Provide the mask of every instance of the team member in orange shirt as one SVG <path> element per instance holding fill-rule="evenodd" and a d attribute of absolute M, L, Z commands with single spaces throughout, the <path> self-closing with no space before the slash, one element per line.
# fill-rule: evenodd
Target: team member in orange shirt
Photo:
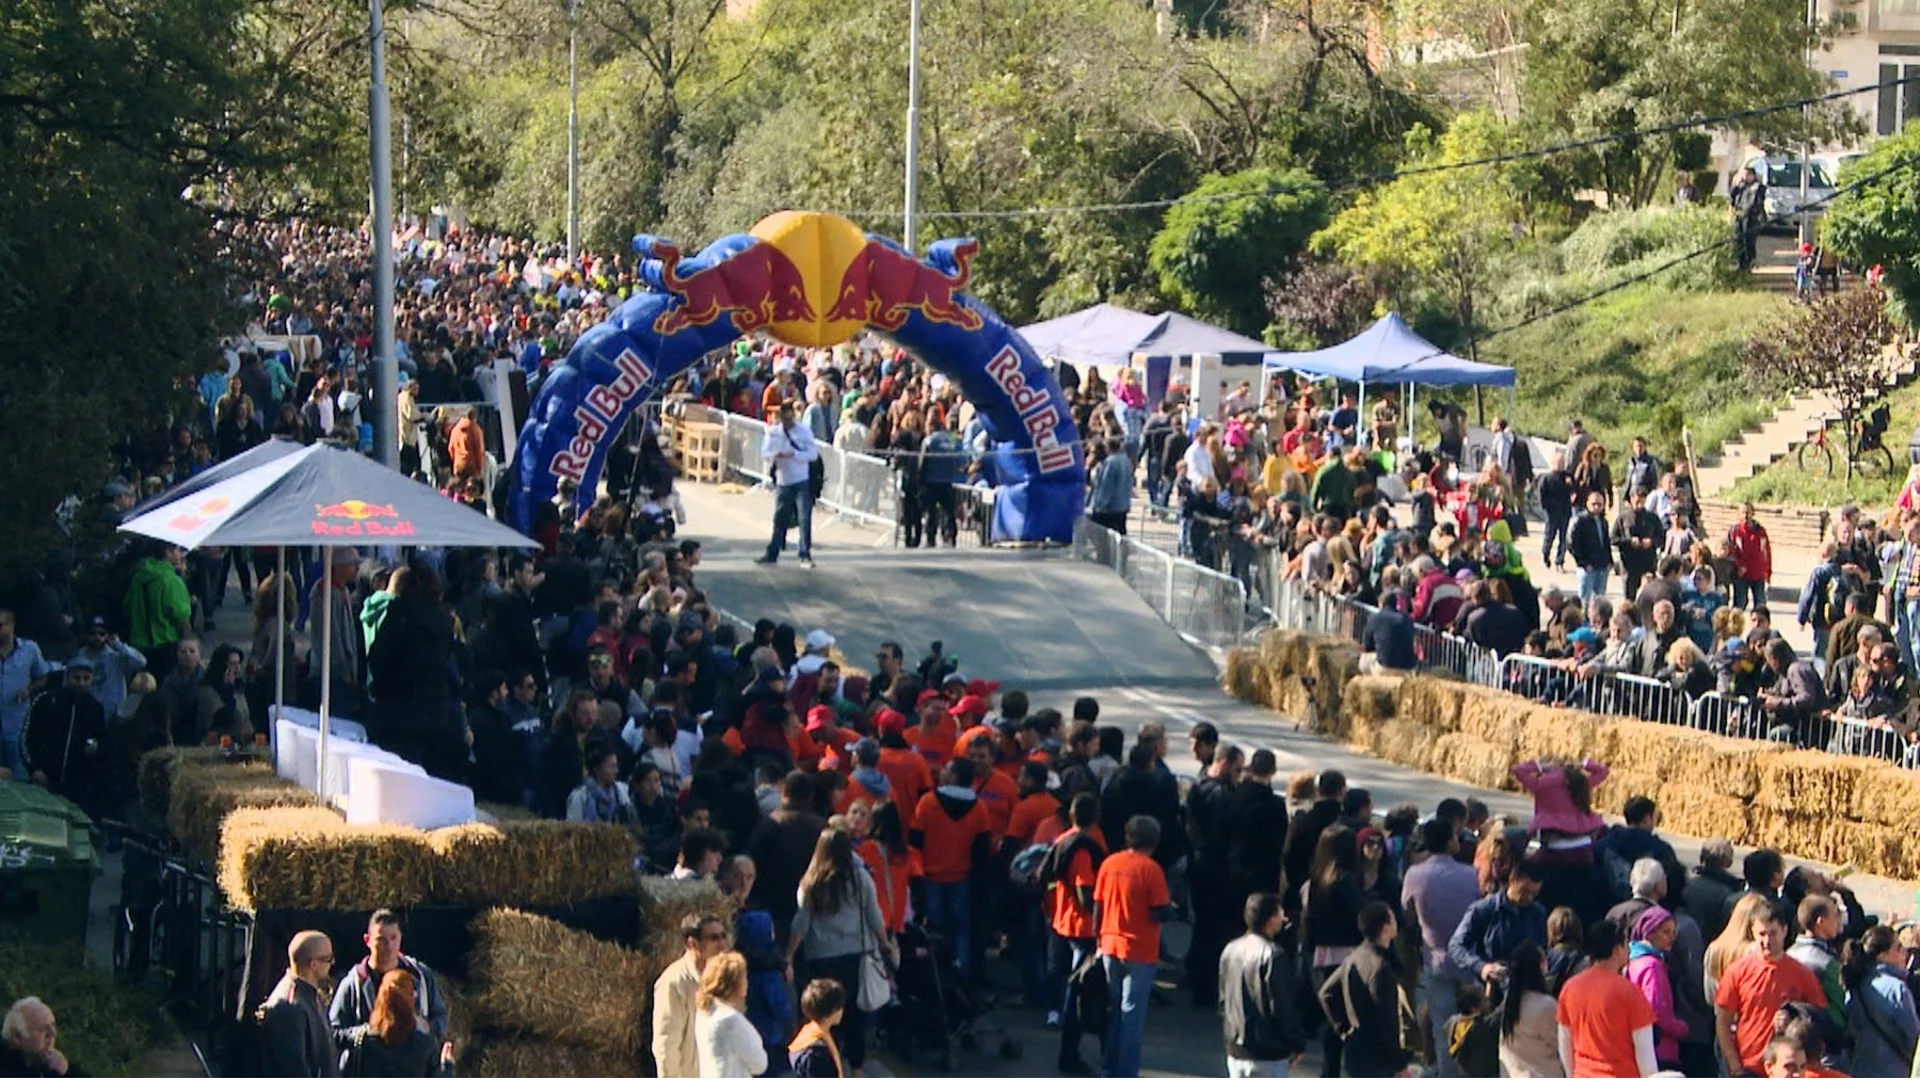
<path fill-rule="evenodd" d="M 847 813 L 850 807 L 863 800 L 874 806 L 892 799 L 892 784 L 887 775 L 878 768 L 881 750 L 880 744 L 871 739 L 861 738 L 852 744 L 846 753 L 852 764 L 847 786 L 840 794 L 835 813 Z"/>
<path fill-rule="evenodd" d="M 860 738 L 859 733 L 849 728 L 839 727 L 837 712 L 830 705 L 815 705 L 807 713 L 805 732 L 821 752 L 821 768 L 837 770 L 843 773 L 850 771 L 851 756 L 847 749 Z"/>
<path fill-rule="evenodd" d="M 1148 815 L 1135 815 L 1125 823 L 1126 850 L 1105 859 L 1097 874 L 1093 895 L 1098 915 L 1098 950 L 1105 968 L 1111 1001 L 1103 1050 L 1103 1075 L 1110 1077 L 1138 1077 L 1147 1009 L 1160 954 L 1161 925 L 1172 915 L 1172 901 L 1164 873 L 1152 856 L 1161 839 L 1160 824 Z"/>
<path fill-rule="evenodd" d="M 949 711 L 959 725 L 965 725 L 955 743 L 954 752 L 957 757 L 969 755 L 974 742 L 984 740 L 992 744 L 996 737 L 995 729 L 984 722 L 988 711 L 980 698 L 968 696 L 955 703 Z"/>
<path fill-rule="evenodd" d="M 1058 1012 L 1050 1009 L 1048 1019 L 1061 1025 L 1058 1071 L 1065 1075 L 1093 1075 L 1094 1069 L 1080 1057 L 1081 1032 L 1074 986 L 1069 978 L 1095 951 L 1097 931 L 1094 903 L 1094 889 L 1100 864 L 1105 858 L 1105 845 L 1097 838 L 1098 800 L 1094 794 L 1083 792 L 1074 797 L 1069 808 L 1070 828 L 1054 840 L 1043 876 L 1050 878 L 1045 901 L 1053 937 L 1049 958 L 1047 1002 L 1060 1004 Z"/>
<path fill-rule="evenodd" d="M 1022 764 L 1017 787 L 1019 798 L 1015 806 L 1007 832 L 1009 846 L 1018 849 L 1035 843 L 1039 826 L 1049 818 L 1056 816 L 1059 810 L 1059 801 L 1047 788 L 1048 769 L 1041 763 L 1029 761 Z"/>
<path fill-rule="evenodd" d="M 1625 935 L 1617 924 L 1603 919 L 1586 929 L 1585 948 L 1591 967 L 1565 982 L 1557 1004 L 1559 1052 L 1566 1075 L 1584 1077 L 1637 1077 L 1653 1075 L 1657 1070 L 1654 1027 L 1656 1017 L 1642 992 L 1622 975 L 1630 957 Z"/>
<path fill-rule="evenodd" d="M 906 732 L 906 740 L 921 756 L 931 768 L 939 768 L 953 758 L 958 734 L 957 726 L 949 714 L 947 699 L 936 690 L 922 691 L 916 702 L 919 724 Z"/>
<path fill-rule="evenodd" d="M 972 785 L 982 804 L 988 811 L 996 851 L 1004 844 L 1008 836 L 1015 807 L 1020 797 L 1017 783 L 995 767 L 994 748 L 990 742 L 976 740 L 971 744 L 967 757 L 972 763 L 975 779 Z"/>
<path fill-rule="evenodd" d="M 881 709 L 876 716 L 875 727 L 879 734 L 879 748 L 875 768 L 889 780 L 891 796 L 899 810 L 903 823 L 911 823 L 922 795 L 934 788 L 932 774 L 927 762 L 905 741 L 906 724 L 904 715 L 890 709 Z"/>
<path fill-rule="evenodd" d="M 1714 998 L 1717 1040 L 1730 1069 L 1737 1062 L 1739 1070 L 1753 1075 L 1763 1072 L 1763 1059 L 1773 1035 L 1773 1019 L 1783 1005 L 1799 1001 L 1823 1010 L 1828 1002 L 1817 977 L 1803 963 L 1785 954 L 1787 926 L 1786 911 L 1764 906 L 1753 914 L 1750 924 L 1755 943 L 1753 949 L 1730 966 L 1721 976 Z"/>
<path fill-rule="evenodd" d="M 955 759 L 970 761 L 975 779 L 972 786 L 987 811 L 991 827 L 991 844 L 974 877 L 973 903 L 974 927 L 971 939 L 974 952 L 973 970 L 982 971 L 988 942 L 997 940 L 1004 925 L 1009 878 L 1008 869 L 1012 856 L 1019 849 L 1007 847 L 1006 838 L 1018 794 L 1017 783 L 995 767 L 994 744 L 987 740 L 976 740 L 971 744 L 969 757 Z"/>
<path fill-rule="evenodd" d="M 972 761 L 962 758 L 949 762 L 943 771 L 940 786 L 919 798 L 908 843 L 922 853 L 927 920 L 953 943 L 962 979 L 971 980 L 974 971 L 973 936 L 972 871 L 977 864 L 984 863 L 990 854 L 992 831 L 989 815 L 973 788 L 974 772 Z"/>

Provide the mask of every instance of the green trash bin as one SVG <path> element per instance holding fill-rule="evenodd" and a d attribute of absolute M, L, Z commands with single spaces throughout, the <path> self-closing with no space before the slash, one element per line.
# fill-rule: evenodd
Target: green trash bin
<path fill-rule="evenodd" d="M 100 867 L 90 831 L 91 819 L 72 802 L 29 782 L 0 781 L 0 928 L 9 935 L 19 934 L 38 941 L 84 943 L 89 917 L 91 889 Z"/>

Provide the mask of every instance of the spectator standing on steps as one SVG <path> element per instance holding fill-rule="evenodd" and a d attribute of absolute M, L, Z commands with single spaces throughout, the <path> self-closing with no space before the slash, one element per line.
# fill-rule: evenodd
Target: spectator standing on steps
<path fill-rule="evenodd" d="M 1740 272 L 1748 273 L 1753 270 L 1757 257 L 1757 237 L 1766 217 L 1765 203 L 1766 187 L 1752 168 L 1742 168 L 1728 189 L 1737 266 Z"/>
<path fill-rule="evenodd" d="M 1579 594 L 1583 605 L 1606 595 L 1609 575 L 1613 564 L 1612 531 L 1606 517 L 1606 497 L 1598 492 L 1590 492 L 1585 495 L 1585 508 L 1572 523 L 1566 547 L 1579 571 Z"/>
<path fill-rule="evenodd" d="M 768 426 L 761 448 L 762 457 L 768 462 L 770 477 L 776 486 L 776 501 L 772 533 L 765 552 L 755 563 L 772 566 L 785 548 L 788 530 L 797 523 L 799 531 L 798 557 L 802 566 L 812 568 L 812 523 L 813 499 L 810 487 L 810 464 L 820 456 L 811 430 L 796 422 L 791 402 L 782 402 L 776 411 L 775 422 Z"/>
<path fill-rule="evenodd" d="M 1635 488 L 1630 493 L 1613 525 L 1614 541 L 1619 553 L 1619 562 L 1625 578 L 1625 597 L 1636 599 L 1642 580 L 1655 571 L 1666 529 L 1656 514 L 1646 509 L 1647 489 Z"/>
<path fill-rule="evenodd" d="M 1734 607 L 1745 610 L 1765 602 L 1772 569 L 1772 555 L 1769 537 L 1765 528 L 1756 518 L 1754 504 L 1745 501 L 1741 508 L 1741 519 L 1729 531 L 1726 539 L 1727 553 L 1733 566 L 1732 581 L 1732 603 Z M 1920 522 L 1908 525 L 1909 540 L 1920 541 Z M 1903 655 L 1911 661 L 1906 645 L 1902 643 Z"/>

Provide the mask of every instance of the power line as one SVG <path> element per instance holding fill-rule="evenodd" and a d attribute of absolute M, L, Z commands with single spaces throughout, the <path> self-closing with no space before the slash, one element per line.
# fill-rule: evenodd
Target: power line
<path fill-rule="evenodd" d="M 1619 142 L 1712 127 L 1805 108 L 1920 80 L 1920 75 L 1910 75 L 1877 83 L 1768 106 L 1694 118 L 1622 132 L 1617 132 L 1458 162 L 1411 166 L 1341 179 L 1327 183 L 1329 191 L 1372 186 L 1403 177 L 1486 167 L 1600 147 Z M 1271 195 L 1287 190 L 1276 185 L 1253 190 L 1209 195 L 1189 194 L 1172 198 L 1050 207 L 1031 207 L 1000 210 L 917 211 L 916 218 L 947 220 L 1002 220 L 1035 217 L 1085 215 L 1163 209 L 1182 204 L 1220 202 Z M 904 209 L 832 211 L 846 218 L 905 218 Z"/>

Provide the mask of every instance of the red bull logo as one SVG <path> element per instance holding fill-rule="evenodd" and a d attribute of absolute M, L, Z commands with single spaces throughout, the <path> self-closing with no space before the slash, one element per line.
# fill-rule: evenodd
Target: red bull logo
<path fill-rule="evenodd" d="M 977 241 L 969 240 L 953 247 L 954 272 L 949 273 L 877 241 L 871 241 L 847 267 L 826 318 L 862 321 L 881 331 L 899 330 L 911 313 L 917 311 L 926 319 L 972 331 L 982 327 L 981 315 L 959 302 L 959 295 L 970 281 L 972 260 L 979 250 Z"/>
<path fill-rule="evenodd" d="M 712 265 L 683 275 L 680 270 L 682 254 L 677 245 L 655 241 L 650 251 L 661 263 L 661 284 L 681 301 L 655 318 L 653 329 L 664 338 L 690 328 L 709 326 L 724 316 L 730 316 L 736 331 L 745 336 L 778 322 L 814 320 L 815 316 L 804 275 L 788 255 L 772 244 L 760 241 Z"/>
<path fill-rule="evenodd" d="M 574 411 L 575 435 L 564 448 L 554 455 L 549 468 L 555 477 L 581 483 L 601 441 L 612 429 L 630 402 L 643 394 L 652 377 L 652 370 L 632 349 L 625 349 L 615 360 L 614 366 L 618 374 L 613 382 L 592 389 Z"/>
<path fill-rule="evenodd" d="M 411 521 L 402 520 L 393 504 L 373 504 L 355 498 L 329 504 L 316 504 L 312 529 L 314 536 L 327 538 L 357 537 L 406 538 L 416 534 Z M 390 523 L 383 519 L 395 519 Z"/>
<path fill-rule="evenodd" d="M 1010 345 L 1001 349 L 987 365 L 986 372 L 1010 400 L 1030 438 L 1035 451 L 1037 471 L 1044 474 L 1072 467 L 1075 459 L 1072 445 L 1061 441 L 1059 433 L 1063 420 L 1061 412 L 1054 404 L 1050 392 L 1043 386 L 1033 386 L 1026 379 L 1019 353 Z"/>

